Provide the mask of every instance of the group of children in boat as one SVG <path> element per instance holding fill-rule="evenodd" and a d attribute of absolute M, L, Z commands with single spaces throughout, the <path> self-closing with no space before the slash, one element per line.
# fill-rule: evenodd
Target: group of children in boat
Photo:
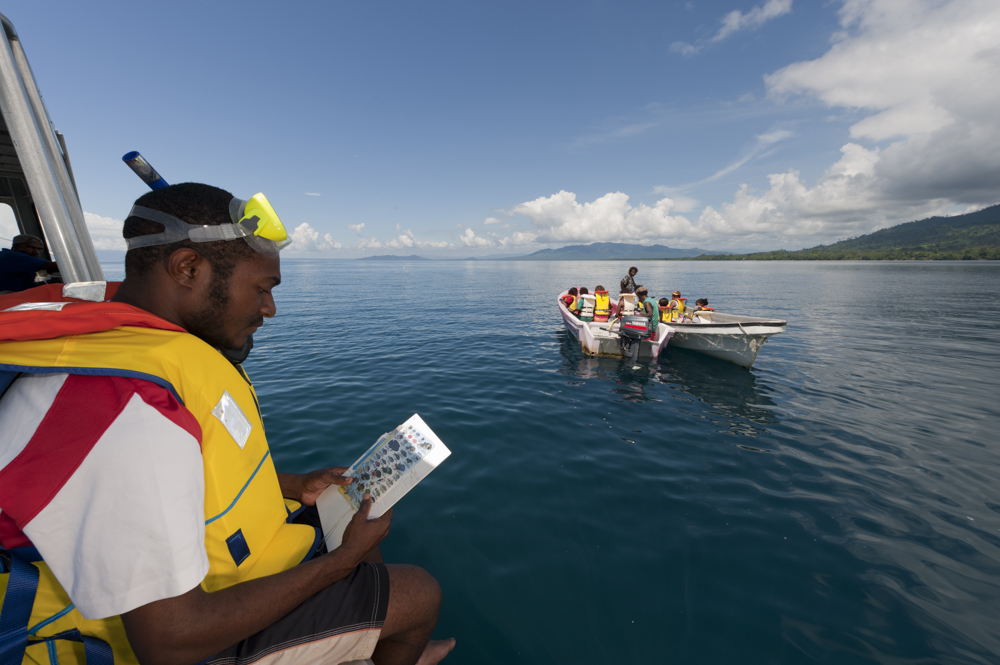
<path fill-rule="evenodd" d="M 645 316 L 651 320 L 651 327 L 655 329 L 658 323 L 704 323 L 711 322 L 711 313 L 715 310 L 709 306 L 707 299 L 701 298 L 697 300 L 694 308 L 688 308 L 687 299 L 683 297 L 680 291 L 674 291 L 669 298 L 663 297 L 657 301 L 649 297 L 647 288 L 634 282 L 634 276 L 639 270 L 633 266 L 621 283 L 621 291 L 618 297 L 616 315 L 620 316 L 632 314 Z M 587 287 L 571 287 L 562 298 L 568 310 L 583 321 L 606 322 L 611 318 L 610 295 L 603 286 L 597 285 L 592 295 Z"/>

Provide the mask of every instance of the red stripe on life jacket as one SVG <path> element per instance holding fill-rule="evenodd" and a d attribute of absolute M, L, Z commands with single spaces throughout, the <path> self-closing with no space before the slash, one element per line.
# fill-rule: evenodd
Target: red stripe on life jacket
<path fill-rule="evenodd" d="M 62 310 L 30 310 L 10 312 L 0 311 L 0 341 L 18 341 L 55 338 L 104 331 L 123 326 L 141 327 L 181 332 L 188 332 L 182 328 L 151 313 L 128 304 L 113 302 L 88 302 L 60 298 L 57 302 L 69 302 Z M 36 302 L 53 302 L 44 300 Z"/>
<path fill-rule="evenodd" d="M 70 374 L 64 383 L 42 421 L 21 453 L 0 471 L 0 503 L 4 515 L 12 519 L 18 530 L 22 530 L 59 492 L 136 393 L 148 404 L 196 438 L 201 443 L 201 428 L 194 416 L 178 402 L 170 392 L 150 382 L 134 378 L 81 376 Z"/>

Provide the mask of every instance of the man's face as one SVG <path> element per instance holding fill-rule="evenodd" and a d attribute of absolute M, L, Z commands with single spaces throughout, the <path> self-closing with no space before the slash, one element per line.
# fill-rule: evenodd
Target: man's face
<path fill-rule="evenodd" d="M 11 250 L 30 255 L 37 258 L 41 257 L 42 253 L 42 247 L 40 243 L 21 243 L 13 245 Z"/>
<path fill-rule="evenodd" d="M 248 337 L 263 325 L 263 319 L 275 316 L 276 308 L 271 290 L 280 283 L 280 258 L 260 254 L 241 261 L 236 265 L 228 282 L 213 274 L 207 288 L 202 291 L 204 306 L 187 323 L 188 330 L 216 348 L 237 349 L 245 345 Z"/>

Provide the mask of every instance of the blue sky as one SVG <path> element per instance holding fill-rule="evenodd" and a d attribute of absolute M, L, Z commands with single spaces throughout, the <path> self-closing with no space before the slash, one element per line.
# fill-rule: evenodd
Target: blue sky
<path fill-rule="evenodd" d="M 134 2 L 55 3 L 14 1 L 2 8 L 18 30 L 55 125 L 66 135 L 83 203 L 98 247 L 119 247 L 120 220 L 145 187 L 119 160 L 124 152 L 139 149 L 170 182 L 203 181 L 245 196 L 264 190 L 295 237 L 291 250 L 320 256 L 349 257 L 383 253 L 461 256 L 535 251 L 540 248 L 605 240 L 722 249 L 807 247 L 933 214 L 962 212 L 1000 201 L 1000 127 L 996 81 L 1000 79 L 1000 2 L 903 0 L 528 3 Z"/>

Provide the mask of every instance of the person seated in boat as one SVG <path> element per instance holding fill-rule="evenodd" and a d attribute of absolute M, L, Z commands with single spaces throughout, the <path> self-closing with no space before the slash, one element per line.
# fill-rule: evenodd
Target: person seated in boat
<path fill-rule="evenodd" d="M 708 306 L 708 300 L 704 298 L 696 300 L 696 306 L 691 313 L 692 321 L 695 323 L 712 323 L 712 313 L 714 312 L 714 308 Z"/>
<path fill-rule="evenodd" d="M 637 287 L 635 294 L 638 298 L 640 302 L 640 308 L 637 312 L 638 315 L 644 316 L 650 320 L 649 327 L 651 331 L 655 334 L 660 320 L 660 314 L 659 307 L 656 301 L 648 296 L 648 291 L 646 287 L 641 285 Z"/>
<path fill-rule="evenodd" d="M 0 312 L 0 364 L 17 364 L 22 373 L 7 372 L 0 404 L 0 507 L 4 522 L 0 540 L 8 562 L 4 604 L 6 662 L 42 662 L 47 649 L 62 663 L 137 663 L 334 662 L 373 658 L 380 663 L 440 662 L 455 642 L 429 642 L 438 615 L 442 591 L 433 577 L 418 567 L 385 565 L 377 547 L 389 530 L 393 512 L 368 520 L 371 502 L 366 494 L 336 548 L 328 552 L 317 526 L 316 500 L 327 487 L 352 483 L 343 466 L 296 474 L 276 472 L 249 378 L 218 351 L 240 347 L 276 310 L 273 291 L 281 281 L 279 253 L 289 236 L 262 193 L 242 202 L 227 191 L 202 184 L 184 182 L 140 196 L 124 221 L 125 278 L 109 302 L 63 302 L 61 308 Z M 40 639 L 70 632 L 84 645 Z"/>
<path fill-rule="evenodd" d="M 566 294 L 561 297 L 561 300 L 572 314 L 577 306 L 577 300 L 578 292 L 577 287 L 570 287 Z"/>
<path fill-rule="evenodd" d="M 669 322 L 670 320 L 669 299 L 665 298 L 659 299 L 658 304 L 660 308 L 660 322 Z"/>
<path fill-rule="evenodd" d="M 610 317 L 610 298 L 606 289 L 601 285 L 596 285 L 594 294 L 595 298 L 594 315 L 593 320 L 597 322 L 607 322 Z"/>
<path fill-rule="evenodd" d="M 616 307 L 616 318 L 635 314 L 640 302 L 636 294 L 632 293 L 626 294 L 622 293 L 619 297 Z"/>
<path fill-rule="evenodd" d="M 686 298 L 683 298 L 680 291 L 673 291 L 671 300 L 668 303 L 667 307 L 669 311 L 669 322 L 683 322 L 685 317 L 686 303 Z"/>
<path fill-rule="evenodd" d="M 620 281 L 620 293 L 634 293 L 637 287 L 634 278 L 638 271 L 638 268 L 633 266 L 629 268 L 627 275 Z"/>
<path fill-rule="evenodd" d="M 58 267 L 56 263 L 42 258 L 44 245 L 41 239 L 28 233 L 14 236 L 11 248 L 0 250 L 0 293 L 19 292 L 36 286 L 35 279 L 37 271 L 58 272 Z"/>
<path fill-rule="evenodd" d="M 578 306 L 578 316 L 582 321 L 589 322 L 594 321 L 594 312 L 596 301 L 595 297 L 589 293 L 587 287 L 582 287 L 579 289 Z"/>

